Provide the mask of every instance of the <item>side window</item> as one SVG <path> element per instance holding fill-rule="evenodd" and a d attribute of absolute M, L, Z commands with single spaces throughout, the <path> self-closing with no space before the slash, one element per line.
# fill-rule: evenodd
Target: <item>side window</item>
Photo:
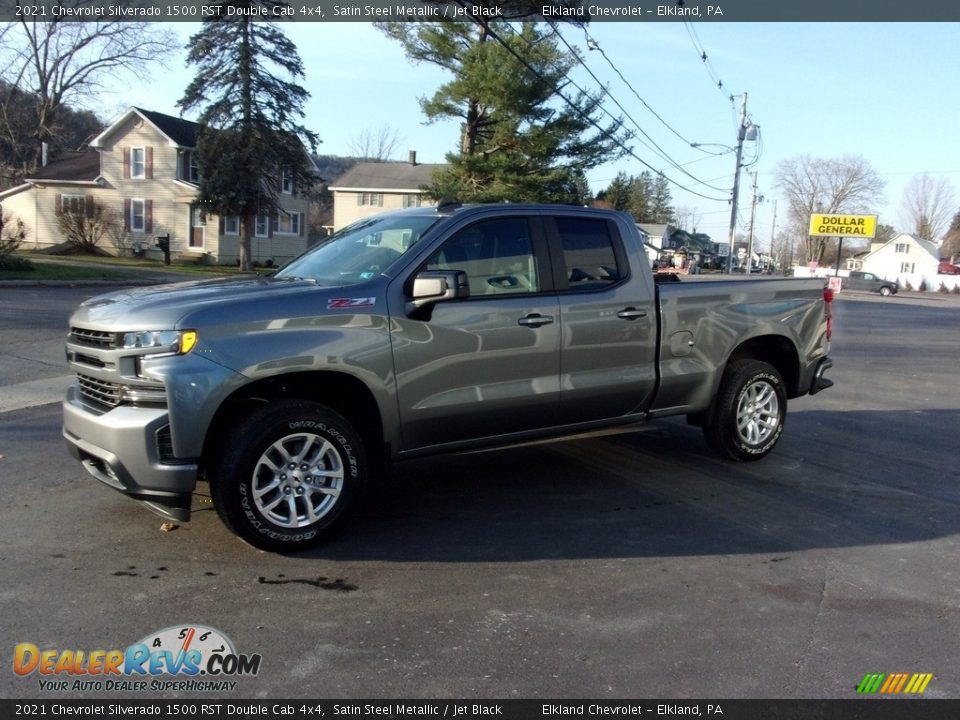
<path fill-rule="evenodd" d="M 619 282 L 626 274 L 618 263 L 609 225 L 605 220 L 567 217 L 556 217 L 555 224 L 559 235 L 569 290 L 590 290 L 602 288 Z"/>
<path fill-rule="evenodd" d="M 539 292 L 540 285 L 528 221 L 521 218 L 506 218 L 479 222 L 462 230 L 445 242 L 441 248 L 426 262 L 425 270 L 460 270 L 467 273 L 471 296 L 483 296 L 501 294 L 532 293 Z"/>

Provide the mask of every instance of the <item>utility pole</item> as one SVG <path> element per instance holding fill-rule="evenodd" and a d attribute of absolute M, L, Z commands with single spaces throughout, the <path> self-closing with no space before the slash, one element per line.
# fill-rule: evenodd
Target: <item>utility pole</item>
<path fill-rule="evenodd" d="M 727 264 L 727 274 L 731 273 L 733 256 L 738 205 L 739 186 L 743 144 L 746 134 L 746 113 L 748 93 L 744 92 L 741 107 L 736 154 L 736 165 L 732 197 L 731 215 L 729 229 L 729 252 Z"/>
<path fill-rule="evenodd" d="M 773 248 L 774 248 L 776 228 L 777 204 L 777 200 L 774 201 L 773 215 L 770 246 L 771 250 L 770 255 L 774 256 Z M 774 259 L 774 264 L 776 267 L 777 261 L 776 256 Z M 780 259 L 782 260 L 782 250 L 780 253 L 781 257 Z"/>
<path fill-rule="evenodd" d="M 757 181 L 758 173 L 753 171 L 752 175 L 753 179 L 752 192 L 751 208 L 747 254 L 747 273 L 752 272 L 752 258 L 754 234 L 755 212 L 758 200 L 757 189 Z"/>

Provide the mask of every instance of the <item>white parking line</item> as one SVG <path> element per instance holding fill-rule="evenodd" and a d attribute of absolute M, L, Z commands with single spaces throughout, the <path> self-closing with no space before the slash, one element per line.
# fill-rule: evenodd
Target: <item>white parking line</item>
<path fill-rule="evenodd" d="M 58 402 L 64 398 L 66 390 L 75 378 L 74 374 L 29 381 L 0 387 L 0 414 L 16 410 Z"/>

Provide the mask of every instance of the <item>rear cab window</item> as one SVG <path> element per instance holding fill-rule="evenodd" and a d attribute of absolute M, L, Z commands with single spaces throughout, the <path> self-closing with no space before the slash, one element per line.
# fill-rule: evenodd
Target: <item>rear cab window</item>
<path fill-rule="evenodd" d="M 588 291 L 601 290 L 618 284 L 629 277 L 629 266 L 615 224 L 607 219 L 557 216 L 547 222 L 555 239 L 551 247 L 555 248 L 554 261 L 558 267 L 555 277 L 557 288 L 562 291 Z"/>

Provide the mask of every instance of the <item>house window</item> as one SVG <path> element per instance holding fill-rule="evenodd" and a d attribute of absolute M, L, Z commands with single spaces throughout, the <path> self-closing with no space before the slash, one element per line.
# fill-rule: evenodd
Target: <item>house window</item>
<path fill-rule="evenodd" d="M 914 273 L 915 263 L 902 262 L 900 272 L 910 274 Z"/>
<path fill-rule="evenodd" d="M 405 194 L 403 198 L 403 208 L 420 207 L 422 203 L 422 199 L 421 195 L 417 194 Z"/>
<path fill-rule="evenodd" d="M 191 152 L 189 155 L 189 181 L 193 183 L 200 183 L 200 171 L 199 164 L 196 157 L 196 154 Z"/>
<path fill-rule="evenodd" d="M 145 201 L 142 199 L 133 199 L 130 203 L 130 222 L 129 224 L 131 232 L 145 232 Z"/>
<path fill-rule="evenodd" d="M 265 213 L 258 213 L 256 217 L 255 228 L 255 237 L 267 237 L 269 233 L 269 216 Z"/>
<path fill-rule="evenodd" d="M 239 216 L 226 216 L 224 219 L 224 235 L 239 235 L 240 224 L 240 220 Z"/>
<path fill-rule="evenodd" d="M 895 253 L 905 253 L 903 254 L 909 253 L 909 243 L 896 243 L 895 246 Z"/>
<path fill-rule="evenodd" d="M 357 194 L 358 206 L 370 206 L 383 207 L 383 193 L 372 193 L 365 192 Z"/>
<path fill-rule="evenodd" d="M 281 191 L 285 194 L 293 194 L 293 173 L 289 168 L 285 168 L 282 170 L 281 181 Z"/>
<path fill-rule="evenodd" d="M 61 201 L 60 208 L 63 213 L 81 213 L 84 211 L 86 199 L 84 195 L 70 194 L 65 194 L 61 196 Z"/>
<path fill-rule="evenodd" d="M 281 234 L 300 235 L 301 213 L 297 212 L 289 212 L 279 211 L 277 217 L 277 232 Z"/>
<path fill-rule="evenodd" d="M 131 149 L 131 159 L 130 176 L 134 179 L 144 179 L 146 176 L 146 157 L 145 148 L 141 147 L 136 147 Z"/>

